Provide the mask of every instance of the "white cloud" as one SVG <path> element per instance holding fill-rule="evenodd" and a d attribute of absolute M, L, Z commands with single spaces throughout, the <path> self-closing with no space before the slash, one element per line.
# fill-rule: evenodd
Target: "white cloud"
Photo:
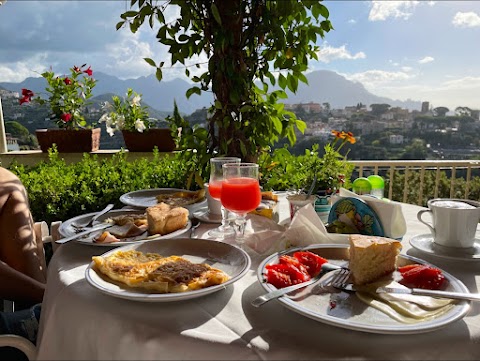
<path fill-rule="evenodd" d="M 461 12 L 457 12 L 454 17 L 452 21 L 452 24 L 457 27 L 465 27 L 463 28 L 472 27 L 480 27 L 480 17 L 477 13 L 473 12 L 467 12 L 463 13 Z"/>
<path fill-rule="evenodd" d="M 346 45 L 343 45 L 337 48 L 330 46 L 325 43 L 325 46 L 321 47 L 321 49 L 317 52 L 318 60 L 323 62 L 328 63 L 333 60 L 341 59 L 348 60 L 354 60 L 367 58 L 364 52 L 358 52 L 352 55 L 346 48 Z"/>
<path fill-rule="evenodd" d="M 361 73 L 347 74 L 341 74 L 348 79 L 361 82 L 367 89 L 374 94 L 397 100 L 405 100 L 412 99 L 412 94 L 415 101 L 420 99 L 428 101 L 435 106 L 445 106 L 450 109 L 454 109 L 458 106 L 467 106 L 475 109 L 479 109 L 478 97 L 477 94 L 480 94 L 480 76 L 466 76 L 462 77 L 445 75 L 448 80 L 442 82 L 425 80 L 420 81 L 417 75 L 408 74 L 404 72 L 391 72 L 379 70 L 372 70 Z"/>
<path fill-rule="evenodd" d="M 366 87 L 372 89 L 380 85 L 384 85 L 389 83 L 402 81 L 412 79 L 413 75 L 408 74 L 405 72 L 392 72 L 380 70 L 369 70 L 364 72 L 351 74 L 343 74 L 347 79 L 360 82 Z"/>
<path fill-rule="evenodd" d="M 141 75 L 147 75 L 153 73 L 153 68 L 144 61 L 143 58 L 151 58 L 154 54 L 148 43 L 140 41 L 138 36 L 134 36 L 133 34 L 128 34 L 129 36 L 122 35 L 122 41 L 106 45 L 106 52 L 108 56 L 106 60 L 105 68 L 107 73 L 115 74 L 122 78 L 137 77 Z"/>
<path fill-rule="evenodd" d="M 405 66 L 401 67 L 401 70 L 404 72 L 409 72 L 413 70 L 413 68 L 408 66 Z"/>
<path fill-rule="evenodd" d="M 383 21 L 390 17 L 395 18 L 401 18 L 406 20 L 412 15 L 415 8 L 420 2 L 418 1 L 372 1 L 371 9 L 369 15 L 369 21 Z"/>
<path fill-rule="evenodd" d="M 429 63 L 434 61 L 434 58 L 430 56 L 427 56 L 423 58 L 418 61 L 419 64 L 424 64 Z"/>
<path fill-rule="evenodd" d="M 350 24 L 355 24 L 358 22 L 354 19 L 349 19 L 348 22 Z"/>
<path fill-rule="evenodd" d="M 37 53 L 33 57 L 23 61 L 19 61 L 12 63 L 0 63 L 0 78 L 2 82 L 14 82 L 14 83 L 23 81 L 26 77 L 39 77 L 41 73 L 47 70 L 47 67 L 43 66 L 39 67 L 39 64 L 45 63 L 46 55 L 42 53 Z"/>
<path fill-rule="evenodd" d="M 463 90 L 480 89 L 480 77 L 476 77 L 468 76 L 467 77 L 459 78 L 452 80 L 447 81 L 442 85 L 440 89 L 443 90 Z"/>

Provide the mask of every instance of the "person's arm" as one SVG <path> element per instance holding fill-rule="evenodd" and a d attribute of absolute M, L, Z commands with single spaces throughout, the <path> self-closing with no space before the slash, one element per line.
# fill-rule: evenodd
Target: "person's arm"
<path fill-rule="evenodd" d="M 0 298 L 23 302 L 29 302 L 33 301 L 38 303 L 42 302 L 45 289 L 45 284 L 38 281 L 14 269 L 0 260 Z"/>

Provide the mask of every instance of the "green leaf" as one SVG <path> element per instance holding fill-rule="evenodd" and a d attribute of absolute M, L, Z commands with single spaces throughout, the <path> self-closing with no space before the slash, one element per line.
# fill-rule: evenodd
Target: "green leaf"
<path fill-rule="evenodd" d="M 189 98 L 192 94 L 196 94 L 201 95 L 201 90 L 200 88 L 195 86 L 196 87 L 189 88 L 186 92 L 186 97 Z"/>
<path fill-rule="evenodd" d="M 216 22 L 220 25 L 222 25 L 221 17 L 220 16 L 217 6 L 212 1 L 211 10 L 213 15 Z"/>
<path fill-rule="evenodd" d="M 127 18 L 134 17 L 139 13 L 136 11 L 128 11 L 124 13 L 121 15 L 124 16 Z"/>
<path fill-rule="evenodd" d="M 161 81 L 163 77 L 162 69 L 161 68 L 157 68 L 156 73 L 156 77 L 158 81 Z"/>
<path fill-rule="evenodd" d="M 328 8 L 321 4 L 320 5 L 320 11 L 319 11 L 321 15 L 325 18 L 328 18 L 329 16 L 329 12 Z"/>
<path fill-rule="evenodd" d="M 154 61 L 155 60 L 153 60 L 150 58 L 144 58 L 145 61 L 150 65 L 154 67 L 156 67 L 156 65 Z"/>
<path fill-rule="evenodd" d="M 326 20 L 321 22 L 321 27 L 325 32 L 329 32 L 333 28 L 330 21 Z"/>
<path fill-rule="evenodd" d="M 283 89 L 285 89 L 287 85 L 287 80 L 284 75 L 280 73 L 278 77 L 278 82 L 279 86 Z"/>
<path fill-rule="evenodd" d="M 298 79 L 294 76 L 290 74 L 288 74 L 287 77 L 287 83 L 289 90 L 293 92 L 294 93 L 296 93 L 298 86 Z"/>

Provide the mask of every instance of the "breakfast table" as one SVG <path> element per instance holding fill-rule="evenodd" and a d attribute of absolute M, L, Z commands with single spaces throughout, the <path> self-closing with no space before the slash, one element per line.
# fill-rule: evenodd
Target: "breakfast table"
<path fill-rule="evenodd" d="M 250 270 L 239 280 L 220 291 L 198 298 L 173 302 L 141 302 L 118 298 L 100 292 L 85 280 L 85 271 L 93 256 L 102 254 L 108 249 L 71 242 L 59 246 L 49 264 L 46 293 L 43 302 L 38 343 L 38 359 L 43 360 L 289 360 L 348 359 L 473 360 L 480 360 L 480 303 L 472 302 L 467 315 L 461 319 L 430 332 L 401 334 L 387 334 L 363 332 L 319 322 L 288 309 L 275 299 L 257 309 L 250 304 L 254 299 L 265 292 L 257 278 L 256 269 L 265 257 L 250 250 L 252 264 Z M 407 226 L 407 231 L 402 240 L 402 253 L 423 259 L 458 278 L 475 294 L 480 288 L 480 261 L 440 257 L 420 251 L 410 245 L 409 240 L 417 235 L 429 233 L 428 228 L 417 220 L 417 212 L 424 208 L 408 204 L 400 204 Z M 280 220 L 289 219 L 288 206 L 282 198 L 280 204 Z M 202 235 L 216 224 L 202 223 L 195 231 L 195 235 Z"/>

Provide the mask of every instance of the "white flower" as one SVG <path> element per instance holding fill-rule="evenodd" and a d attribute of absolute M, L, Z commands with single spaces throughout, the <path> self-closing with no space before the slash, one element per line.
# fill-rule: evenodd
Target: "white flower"
<path fill-rule="evenodd" d="M 131 105 L 134 106 L 140 106 L 141 97 L 139 95 L 135 95 L 137 96 L 134 96 L 131 102 Z"/>
<path fill-rule="evenodd" d="M 102 115 L 99 120 L 100 124 L 101 122 L 105 122 L 107 123 L 111 122 L 111 118 L 109 114 L 110 113 L 106 113 Z"/>
<path fill-rule="evenodd" d="M 117 129 L 122 130 L 125 124 L 125 117 L 122 115 L 117 115 L 114 120 L 114 121 L 115 122 Z"/>
<path fill-rule="evenodd" d="M 116 130 L 116 128 L 114 128 L 110 127 L 107 123 L 106 128 L 106 130 L 109 135 L 112 136 L 113 136 Z"/>
<path fill-rule="evenodd" d="M 146 128 L 144 122 L 139 119 L 138 118 L 135 122 L 135 129 L 139 132 L 143 133 L 143 132 Z"/>

